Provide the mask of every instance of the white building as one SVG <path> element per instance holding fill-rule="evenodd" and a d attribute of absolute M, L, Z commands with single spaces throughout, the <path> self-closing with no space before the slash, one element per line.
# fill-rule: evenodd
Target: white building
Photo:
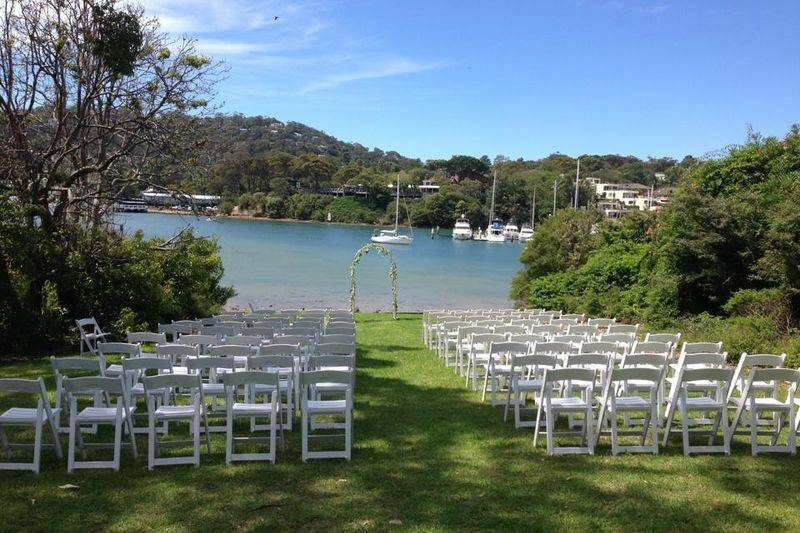
<path fill-rule="evenodd" d="M 652 210 L 660 209 L 668 202 L 668 194 L 654 194 L 651 187 L 637 183 L 615 183 L 603 182 L 596 178 L 591 177 L 586 179 L 587 183 L 594 188 L 595 195 L 598 201 L 597 205 L 606 218 L 617 219 L 625 209 Z"/>

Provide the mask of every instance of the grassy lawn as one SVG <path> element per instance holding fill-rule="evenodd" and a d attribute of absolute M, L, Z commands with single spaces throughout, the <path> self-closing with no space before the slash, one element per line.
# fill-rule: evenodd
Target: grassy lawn
<path fill-rule="evenodd" d="M 66 472 L 66 460 L 57 463 L 52 452 L 44 452 L 43 474 L 0 472 L 1 528 L 18 529 L 188 530 L 285 528 L 315 530 L 415 529 L 419 530 L 597 528 L 606 529 L 755 530 L 800 528 L 800 459 L 781 456 L 752 457 L 743 437 L 737 440 L 732 457 L 706 456 L 683 458 L 678 438 L 658 456 L 634 455 L 611 457 L 609 444 L 601 442 L 597 456 L 545 458 L 543 447 L 532 449 L 532 430 L 514 430 L 512 423 L 502 423 L 502 409 L 480 404 L 478 394 L 467 391 L 460 380 L 421 344 L 420 315 L 402 315 L 396 323 L 387 315 L 358 315 L 358 366 L 353 461 L 330 460 L 301 464 L 299 427 L 289 437 L 286 451 L 279 453 L 278 464 L 224 464 L 224 435 L 215 434 L 213 455 L 202 454 L 200 469 L 189 466 L 161 467 L 150 473 L 146 467 L 146 439 L 140 436 L 140 459 L 134 462 L 125 449 L 121 471 L 80 471 L 71 475 Z M 1 366 L 0 375 L 24 377 L 48 376 L 48 389 L 54 388 L 47 360 Z M 57 488 L 68 483 L 79 486 L 77 491 Z"/>

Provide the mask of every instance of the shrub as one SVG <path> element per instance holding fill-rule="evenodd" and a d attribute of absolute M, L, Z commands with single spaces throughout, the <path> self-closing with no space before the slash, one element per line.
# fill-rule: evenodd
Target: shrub
<path fill-rule="evenodd" d="M 378 219 L 377 213 L 370 209 L 363 200 L 353 197 L 338 197 L 331 202 L 328 206 L 328 210 L 331 214 L 331 219 L 333 222 L 354 223 L 375 223 Z"/>

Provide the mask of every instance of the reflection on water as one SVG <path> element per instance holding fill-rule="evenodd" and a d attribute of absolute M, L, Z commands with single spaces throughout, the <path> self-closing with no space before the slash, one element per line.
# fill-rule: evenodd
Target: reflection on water
<path fill-rule="evenodd" d="M 202 217 L 161 214 L 126 214 L 117 216 L 128 234 L 140 228 L 148 236 L 168 237 L 189 223 L 198 234 L 219 239 L 225 270 L 225 283 L 233 285 L 238 293 L 229 303 L 233 305 L 246 305 L 249 301 L 259 306 L 294 307 L 348 306 L 349 266 L 355 251 L 368 242 L 372 231 L 371 227 L 258 220 L 222 219 L 212 222 Z M 511 280 L 519 265 L 520 244 L 455 241 L 445 234 L 431 240 L 427 231 L 419 230 L 412 246 L 391 246 L 398 265 L 398 302 L 401 310 L 416 310 L 438 307 L 496 307 L 509 305 L 508 292 Z M 389 309 L 391 300 L 387 258 L 375 254 L 362 257 L 357 274 L 357 304 L 361 310 Z"/>

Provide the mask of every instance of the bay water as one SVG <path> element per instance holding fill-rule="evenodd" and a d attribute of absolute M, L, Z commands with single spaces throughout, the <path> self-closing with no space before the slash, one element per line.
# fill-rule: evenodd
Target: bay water
<path fill-rule="evenodd" d="M 249 302 L 258 307 L 293 308 L 335 307 L 347 308 L 349 298 L 349 268 L 355 253 L 370 240 L 373 229 L 366 226 L 227 218 L 211 220 L 189 215 L 148 213 L 144 214 L 119 214 L 116 218 L 128 235 L 140 229 L 147 236 L 170 237 L 189 224 L 197 234 L 218 240 L 225 269 L 224 284 L 233 285 L 237 293 L 227 305 L 245 307 Z M 389 246 L 398 266 L 398 303 L 400 311 L 413 311 L 432 308 L 504 307 L 512 305 L 508 297 L 511 279 L 520 266 L 519 256 L 523 246 L 518 243 L 492 243 L 473 241 L 453 241 L 448 231 L 431 240 L 429 230 L 417 230 L 412 246 Z M 356 306 L 362 310 L 389 310 L 391 306 L 389 260 L 374 251 L 362 258 L 356 270 Z"/>

